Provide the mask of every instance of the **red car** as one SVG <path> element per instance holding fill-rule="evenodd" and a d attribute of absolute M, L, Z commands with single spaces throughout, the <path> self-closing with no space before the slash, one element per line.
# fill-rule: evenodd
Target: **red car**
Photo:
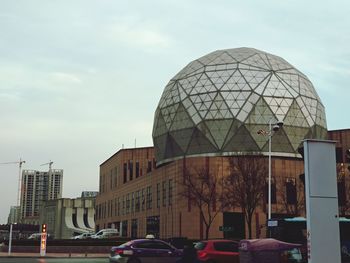
<path fill-rule="evenodd" d="M 239 263 L 238 242 L 230 240 L 222 240 L 211 240 L 201 241 L 196 243 L 195 247 L 197 250 L 198 258 L 201 262 L 210 263 Z"/>

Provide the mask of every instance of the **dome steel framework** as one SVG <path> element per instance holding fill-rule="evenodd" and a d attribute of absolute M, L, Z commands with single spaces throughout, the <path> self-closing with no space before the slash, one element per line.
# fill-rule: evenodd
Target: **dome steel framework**
<path fill-rule="evenodd" d="M 306 76 L 280 57 L 265 52 L 250 48 L 235 48 L 237 49 L 218 50 L 191 62 L 174 77 L 169 82 L 165 88 L 155 113 L 153 132 L 153 139 L 156 152 L 157 163 L 159 164 L 187 156 L 204 155 L 208 156 L 223 155 L 231 155 L 237 153 L 255 152 L 268 153 L 268 138 L 258 134 L 257 130 L 266 129 L 270 120 L 284 122 L 282 129 L 272 137 L 272 148 L 274 155 L 285 156 L 298 156 L 297 150 L 302 140 L 306 138 L 326 139 L 327 129 L 324 107 L 311 82 Z"/>

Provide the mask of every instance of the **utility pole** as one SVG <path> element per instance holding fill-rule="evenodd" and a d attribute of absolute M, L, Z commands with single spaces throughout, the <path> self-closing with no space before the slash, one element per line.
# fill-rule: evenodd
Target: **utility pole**
<path fill-rule="evenodd" d="M 17 222 L 15 223 L 18 223 L 20 215 L 20 202 L 21 184 L 21 176 L 22 164 L 26 162 L 20 158 L 20 160 L 18 161 L 12 162 L 8 162 L 0 163 L 0 165 L 13 164 L 18 164 L 19 166 L 18 183 L 17 202 Z M 10 226 L 9 241 L 8 253 L 9 257 L 11 255 L 12 241 L 12 235 L 13 225 L 11 222 Z"/>
<path fill-rule="evenodd" d="M 19 161 L 9 162 L 0 163 L 0 165 L 13 164 L 17 164 L 19 165 L 18 180 L 17 197 L 17 204 L 15 205 L 19 206 L 20 205 L 20 201 L 21 185 L 21 176 L 22 164 L 23 164 L 26 162 L 20 158 L 20 160 Z"/>

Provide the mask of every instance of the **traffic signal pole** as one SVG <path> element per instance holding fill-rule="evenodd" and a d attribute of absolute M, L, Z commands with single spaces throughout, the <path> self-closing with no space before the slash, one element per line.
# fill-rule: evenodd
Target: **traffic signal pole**
<path fill-rule="evenodd" d="M 46 249 L 47 233 L 47 226 L 46 224 L 42 224 L 41 229 L 41 234 L 40 251 L 40 256 L 43 257 L 46 255 Z"/>

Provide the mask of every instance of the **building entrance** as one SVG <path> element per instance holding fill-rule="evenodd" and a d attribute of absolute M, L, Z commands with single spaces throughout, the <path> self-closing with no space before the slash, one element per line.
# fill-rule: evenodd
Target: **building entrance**
<path fill-rule="evenodd" d="M 244 239 L 245 237 L 245 225 L 244 216 L 242 213 L 232 212 L 224 212 L 223 215 L 223 225 L 222 229 L 224 238 L 231 239 Z"/>

